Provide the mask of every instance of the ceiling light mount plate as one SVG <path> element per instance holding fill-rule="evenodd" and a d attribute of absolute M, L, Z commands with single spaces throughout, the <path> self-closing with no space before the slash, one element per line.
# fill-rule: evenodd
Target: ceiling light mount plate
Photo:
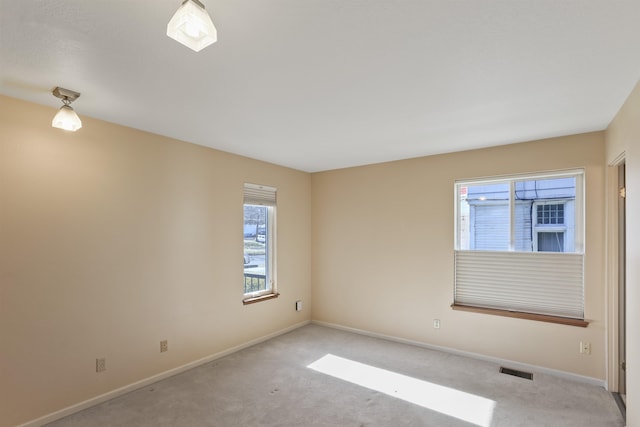
<path fill-rule="evenodd" d="M 80 98 L 80 93 L 67 89 L 59 87 L 55 87 L 52 92 L 54 96 L 55 96 L 61 99 L 70 101 L 71 102 L 75 101 L 79 96 Z"/>

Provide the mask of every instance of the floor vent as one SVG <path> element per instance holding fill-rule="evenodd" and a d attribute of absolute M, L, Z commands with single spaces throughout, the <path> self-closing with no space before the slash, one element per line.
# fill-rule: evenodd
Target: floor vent
<path fill-rule="evenodd" d="M 500 373 L 501 373 L 518 377 L 530 380 L 533 380 L 533 374 L 531 373 L 516 370 L 503 367 L 500 368 Z"/>

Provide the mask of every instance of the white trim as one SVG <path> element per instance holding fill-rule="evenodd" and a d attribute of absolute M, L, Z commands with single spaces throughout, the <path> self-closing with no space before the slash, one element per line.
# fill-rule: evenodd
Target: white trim
<path fill-rule="evenodd" d="M 595 378 L 572 373 L 524 363 L 470 352 L 463 351 L 447 347 L 434 345 L 422 342 L 368 331 L 316 320 L 312 320 L 311 323 L 322 326 L 354 333 L 362 335 L 415 346 L 443 352 L 502 365 L 508 365 L 508 367 L 515 369 L 531 371 L 550 375 L 561 378 L 595 386 L 606 388 L 606 380 Z"/>
<path fill-rule="evenodd" d="M 243 299 L 253 298 L 265 295 L 277 294 L 276 249 L 276 235 L 277 231 L 276 218 L 276 205 L 265 205 L 259 207 L 266 208 L 266 228 L 265 263 L 265 283 L 266 289 L 247 293 L 243 293 Z M 252 205 L 249 203 L 244 203 L 243 208 L 248 205 Z M 244 282 L 243 284 L 243 292 L 244 290 Z"/>
<path fill-rule="evenodd" d="M 608 165 L 608 166 L 613 167 L 617 167 L 624 163 L 626 159 L 626 153 L 627 152 L 623 151 L 617 155 Z"/>
<path fill-rule="evenodd" d="M 310 321 L 304 321 L 286 328 L 252 340 L 248 342 L 185 364 L 119 388 L 70 406 L 17 426 L 18 427 L 39 427 L 107 401 L 128 393 L 189 370 L 268 340 L 287 333 L 304 326 L 310 323 Z"/>
<path fill-rule="evenodd" d="M 516 222 L 515 218 L 516 214 L 516 201 L 514 196 L 515 194 L 515 186 L 516 180 L 509 180 L 509 196 L 508 200 L 509 216 L 509 234 L 508 251 L 515 251 L 516 245 Z"/>
<path fill-rule="evenodd" d="M 605 361 L 608 390 L 615 392 L 619 391 L 619 339 L 618 335 L 619 321 L 619 309 L 618 305 L 619 293 L 619 276 L 618 265 L 619 261 L 618 252 L 619 247 L 618 224 L 618 207 L 619 167 L 626 162 L 626 152 L 622 151 L 609 163 L 606 172 L 606 250 L 606 272 L 605 313 Z"/>
<path fill-rule="evenodd" d="M 574 213 L 575 217 L 574 230 L 575 247 L 574 248 L 575 252 L 585 253 L 586 225 L 586 194 L 585 192 L 587 176 L 585 171 L 582 175 L 582 179 L 576 179 L 576 193 L 574 203 Z"/>

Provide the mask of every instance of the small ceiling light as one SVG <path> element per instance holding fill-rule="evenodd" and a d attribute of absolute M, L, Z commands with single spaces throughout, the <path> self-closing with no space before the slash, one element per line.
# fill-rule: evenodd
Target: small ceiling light
<path fill-rule="evenodd" d="M 210 17 L 206 11 L 204 6 L 199 0 L 184 0 L 182 4 L 178 9 L 169 22 L 167 26 L 167 35 L 182 44 L 197 52 L 217 41 L 217 32 Z"/>
<path fill-rule="evenodd" d="M 69 105 L 80 96 L 80 93 L 59 87 L 57 87 L 52 90 L 53 95 L 61 99 L 64 104 L 59 110 L 52 120 L 52 127 L 70 131 L 76 131 L 82 127 L 82 122 L 71 106 Z"/>

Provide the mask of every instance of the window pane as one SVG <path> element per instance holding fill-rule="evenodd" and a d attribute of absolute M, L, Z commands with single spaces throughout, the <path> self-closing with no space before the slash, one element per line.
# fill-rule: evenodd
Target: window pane
<path fill-rule="evenodd" d="M 543 252 L 564 252 L 564 232 L 539 232 L 538 235 L 538 251 Z"/>
<path fill-rule="evenodd" d="M 244 294 L 270 290 L 271 286 L 269 278 L 269 222 L 269 210 L 272 207 L 244 204 Z"/>
<path fill-rule="evenodd" d="M 497 183 L 493 184 L 459 186 L 459 248 L 474 250 L 508 250 L 509 244 L 509 183 Z"/>
<path fill-rule="evenodd" d="M 528 252 L 532 251 L 565 251 L 564 243 L 558 246 L 559 236 L 556 240 L 552 250 L 550 244 L 549 236 L 539 236 L 539 232 L 560 233 L 564 242 L 564 231 L 573 239 L 575 223 L 575 217 L 573 207 L 575 203 L 576 181 L 575 177 L 567 178 L 551 178 L 521 181 L 516 181 L 514 186 L 515 208 L 515 250 Z M 574 245 L 570 244 L 566 249 L 573 252 Z"/>

